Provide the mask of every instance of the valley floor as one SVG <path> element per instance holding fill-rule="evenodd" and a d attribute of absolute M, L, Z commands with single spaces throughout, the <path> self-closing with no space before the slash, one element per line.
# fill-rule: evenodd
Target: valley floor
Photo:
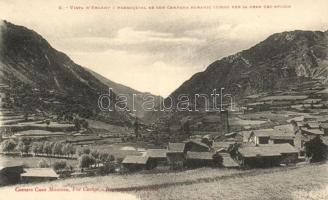
<path fill-rule="evenodd" d="M 31 188 L 40 187 L 63 187 L 72 189 L 80 187 L 94 189 L 104 192 L 105 197 L 115 195 L 123 195 L 118 199 L 131 199 L 131 197 L 137 199 L 154 200 L 185 199 L 192 200 L 205 199 L 210 200 L 225 199 L 257 199 L 261 200 L 270 199 L 328 199 L 328 163 L 323 164 L 315 164 L 283 168 L 257 169 L 243 171 L 222 169 L 214 169 L 204 168 L 173 173 L 143 173 L 124 175 L 111 175 L 103 177 L 92 177 L 62 180 L 53 182 L 36 184 L 20 185 L 2 188 L 0 192 L 12 190 L 13 194 L 16 187 L 27 187 Z M 83 195 L 90 196 L 96 192 L 83 192 Z M 52 192 L 51 195 L 55 196 L 61 194 Z M 40 193 L 34 193 L 36 197 Z"/>

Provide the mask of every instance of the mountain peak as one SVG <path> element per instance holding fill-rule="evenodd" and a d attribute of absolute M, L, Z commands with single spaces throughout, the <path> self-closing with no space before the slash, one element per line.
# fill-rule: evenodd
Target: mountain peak
<path fill-rule="evenodd" d="M 328 36 L 326 32 L 318 31 L 308 31 L 297 30 L 273 34 L 263 41 L 248 49 L 214 62 L 203 72 L 197 73 L 190 79 L 182 84 L 177 90 L 173 92 L 171 96 L 177 96 L 180 94 L 194 94 L 199 93 L 206 94 L 210 94 L 213 89 L 225 88 L 227 92 L 236 93 L 233 95 L 242 96 L 262 92 L 269 92 L 278 88 L 287 87 L 295 83 L 295 79 L 304 77 L 312 79 L 318 79 L 324 82 L 328 82 L 328 67 L 326 63 L 328 62 Z M 237 88 L 233 85 L 239 85 L 243 87 Z"/>

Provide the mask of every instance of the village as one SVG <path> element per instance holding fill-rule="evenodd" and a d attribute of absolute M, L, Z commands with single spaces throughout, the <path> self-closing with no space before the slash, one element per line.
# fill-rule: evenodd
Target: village
<path fill-rule="evenodd" d="M 137 120 L 132 127 L 123 127 L 85 119 L 74 116 L 65 120 L 53 115 L 30 113 L 28 117 L 24 112 L 19 113 L 8 108 L 8 92 L 5 85 L 1 85 L 1 103 L 2 107 L 1 118 L 1 126 L 0 185 L 6 185 L 93 176 L 103 176 L 113 174 L 140 173 L 158 173 L 172 171 L 182 171 L 204 167 L 222 169 L 246 170 L 260 168 L 283 167 L 325 161 L 327 157 L 328 135 L 328 93 L 326 89 L 316 82 L 305 82 L 287 91 L 280 91 L 270 94 L 259 94 L 245 97 L 238 106 L 238 111 L 234 112 L 224 111 L 207 113 L 200 117 L 200 113 L 194 116 L 188 115 L 181 127 L 169 126 L 165 122 L 154 125 L 147 125 Z M 43 100 L 54 105 L 61 105 L 61 102 L 51 102 Z M 181 134 L 174 134 L 174 129 Z"/>

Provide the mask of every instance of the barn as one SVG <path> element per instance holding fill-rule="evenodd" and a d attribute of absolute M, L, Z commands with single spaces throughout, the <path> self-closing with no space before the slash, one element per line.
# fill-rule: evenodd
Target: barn
<path fill-rule="evenodd" d="M 190 140 L 185 143 L 185 147 L 184 152 L 190 151 L 197 152 L 209 152 L 210 150 L 209 146 L 204 143 L 203 143 L 199 140 Z"/>
<path fill-rule="evenodd" d="M 214 165 L 213 158 L 214 153 L 212 152 L 194 152 L 188 151 L 186 154 L 186 164 L 185 162 L 186 167 L 191 168 L 201 167 L 208 166 L 212 166 Z"/>
<path fill-rule="evenodd" d="M 173 169 L 179 169 L 183 167 L 184 162 L 185 144 L 186 143 L 170 143 L 168 144 L 167 155 L 167 159 L 168 163 L 171 167 Z"/>
<path fill-rule="evenodd" d="M 270 144 L 254 146 L 241 146 L 238 150 L 237 154 L 237 158 L 241 166 L 248 168 L 259 168 L 257 167 L 263 168 L 267 167 L 278 166 L 283 163 L 288 164 L 292 163 L 296 163 L 298 158 L 298 150 L 289 144 L 285 143 L 283 144 Z"/>
<path fill-rule="evenodd" d="M 59 176 L 52 168 L 25 168 L 24 171 L 25 172 L 21 174 L 21 180 L 23 183 L 38 182 L 49 181 L 56 180 L 60 177 Z"/>
<path fill-rule="evenodd" d="M 160 164 L 164 165 L 167 164 L 167 150 L 165 149 L 148 149 L 146 152 L 146 154 L 149 158 L 149 162 L 153 164 L 155 166 L 159 165 Z"/>
<path fill-rule="evenodd" d="M 127 155 L 122 162 L 123 167 L 124 167 L 129 170 L 132 171 L 142 170 L 147 169 L 151 169 L 152 167 L 149 161 L 149 157 L 147 156 L 141 156 Z"/>
<path fill-rule="evenodd" d="M 248 137 L 247 141 L 250 142 L 251 142 L 257 145 L 266 144 L 275 144 L 288 143 L 292 145 L 294 145 L 294 134 L 290 132 L 288 133 L 281 130 L 269 129 L 259 129 L 261 130 L 256 130 L 252 131 Z"/>
<path fill-rule="evenodd" d="M 21 175 L 23 172 L 23 166 L 12 163 L 1 163 L 0 161 L 0 186 L 15 184 L 19 183 L 21 179 Z"/>

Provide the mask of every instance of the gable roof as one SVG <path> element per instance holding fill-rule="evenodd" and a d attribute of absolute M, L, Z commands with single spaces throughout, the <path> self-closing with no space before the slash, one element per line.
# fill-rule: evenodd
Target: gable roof
<path fill-rule="evenodd" d="M 328 129 L 328 123 L 321 123 L 320 126 L 320 128 L 327 129 Z"/>
<path fill-rule="evenodd" d="M 149 158 L 148 156 L 139 156 L 130 155 L 126 156 L 122 162 L 124 164 L 146 164 Z"/>
<path fill-rule="evenodd" d="M 308 127 L 312 129 L 316 129 L 319 128 L 319 123 L 315 122 L 307 122 Z"/>
<path fill-rule="evenodd" d="M 204 143 L 203 143 L 199 140 L 190 140 L 186 142 L 186 144 L 190 143 L 189 144 L 191 143 L 201 146 L 201 147 L 209 149 L 209 146 Z"/>
<path fill-rule="evenodd" d="M 311 129 L 307 128 L 303 128 L 301 129 L 302 133 L 306 134 L 317 135 L 324 135 L 324 132 L 322 130 L 318 129 Z"/>
<path fill-rule="evenodd" d="M 278 96 L 279 95 L 275 96 L 268 96 L 261 99 L 259 100 L 264 101 L 269 101 L 271 100 L 276 101 L 274 100 L 278 101 L 282 101 L 287 100 L 285 101 L 292 100 L 303 100 L 308 98 L 308 96 L 302 95 L 295 96 L 293 95 L 282 95 Z"/>
<path fill-rule="evenodd" d="M 283 143 L 285 144 L 268 144 L 257 146 L 243 146 L 238 149 L 238 151 L 242 156 L 247 157 L 256 157 L 275 156 L 280 156 L 281 154 L 292 153 L 298 153 L 298 152 L 294 147 L 287 143 Z"/>
<path fill-rule="evenodd" d="M 166 156 L 167 150 L 165 149 L 149 149 L 146 151 L 146 155 L 150 158 L 166 158 Z"/>
<path fill-rule="evenodd" d="M 211 152 L 194 152 L 188 151 L 186 155 L 186 159 L 189 160 L 213 160 L 213 153 Z"/>
<path fill-rule="evenodd" d="M 286 132 L 281 130 L 280 131 L 278 127 L 277 126 L 277 130 L 273 129 L 265 129 L 255 130 L 253 131 L 255 136 L 262 137 L 267 137 L 282 136 L 282 137 L 287 136 L 292 136 L 294 135 L 293 132 Z"/>
<path fill-rule="evenodd" d="M 183 153 L 185 148 L 185 143 L 169 143 L 168 146 L 168 152 L 171 153 Z"/>
<path fill-rule="evenodd" d="M 274 126 L 274 130 L 281 132 L 279 133 L 289 134 L 293 135 L 294 133 L 294 129 L 292 125 L 290 124 L 285 124 L 287 125 L 282 125 Z"/>
<path fill-rule="evenodd" d="M 236 142 L 229 141 L 227 142 L 213 142 L 212 148 L 216 150 L 223 148 L 224 149 L 228 149 L 230 145 L 234 144 Z"/>
<path fill-rule="evenodd" d="M 48 177 L 57 178 L 60 176 L 51 168 L 25 168 L 24 170 L 25 172 L 20 175 L 23 177 Z"/>

